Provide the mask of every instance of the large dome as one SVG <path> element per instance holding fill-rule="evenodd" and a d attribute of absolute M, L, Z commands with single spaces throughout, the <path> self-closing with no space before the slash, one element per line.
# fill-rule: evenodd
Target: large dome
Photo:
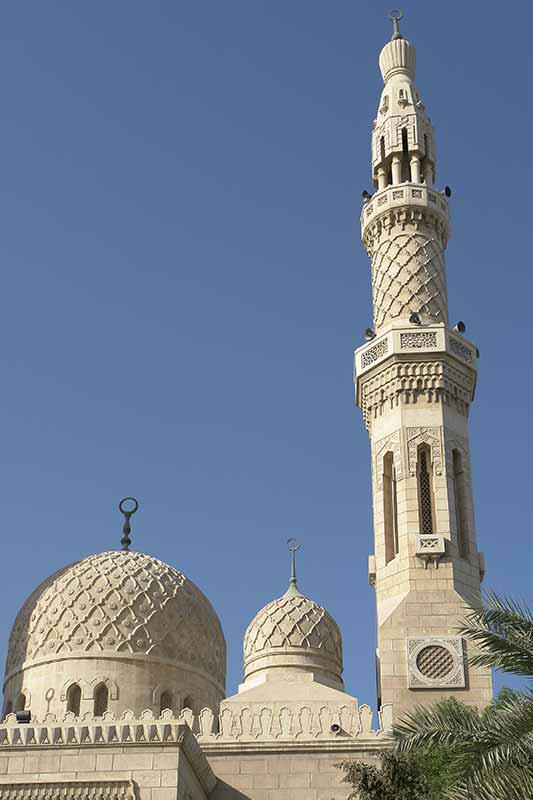
<path fill-rule="evenodd" d="M 267 604 L 256 616 L 247 628 L 244 639 L 244 670 L 245 680 L 257 673 L 278 668 L 314 670 L 327 674 L 333 682 L 342 684 L 342 641 L 339 629 L 335 621 L 323 607 L 305 595 L 293 583 L 284 595 Z"/>
<path fill-rule="evenodd" d="M 208 695 L 213 698 L 224 697 L 226 657 L 225 641 L 218 617 L 204 594 L 179 571 L 158 559 L 138 552 L 111 551 L 90 556 L 62 569 L 43 582 L 31 595 L 20 610 L 11 633 L 6 668 L 6 696 L 11 687 L 29 693 L 33 669 L 46 663 L 49 687 L 45 686 L 40 675 L 39 685 L 33 687 L 31 705 L 36 703 L 35 690 L 62 694 L 52 679 L 54 668 L 65 679 L 72 673 L 77 681 L 79 674 L 87 684 L 91 675 L 91 661 L 96 660 L 95 670 L 103 675 L 110 673 L 110 663 L 122 664 L 122 673 L 126 663 L 150 663 L 150 686 L 156 691 L 155 669 L 161 677 L 174 669 L 172 680 L 168 675 L 162 679 L 178 690 L 185 674 L 192 678 L 192 686 L 184 686 L 183 692 L 199 694 L 198 704 L 207 703 L 206 694 L 201 687 L 209 687 Z M 127 690 L 124 685 L 122 708 L 127 707 Z M 77 661 L 77 666 L 70 668 L 69 661 Z"/>

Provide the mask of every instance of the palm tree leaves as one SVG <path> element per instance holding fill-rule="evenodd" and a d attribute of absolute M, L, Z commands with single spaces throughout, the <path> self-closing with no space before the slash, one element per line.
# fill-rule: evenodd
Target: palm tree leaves
<path fill-rule="evenodd" d="M 510 673 L 529 676 L 533 676 L 533 612 L 524 604 L 506 597 L 500 597 L 494 593 L 489 593 L 486 597 L 483 605 L 471 612 L 467 617 L 460 633 L 476 644 L 480 651 L 469 660 L 474 666 L 486 666 Z"/>

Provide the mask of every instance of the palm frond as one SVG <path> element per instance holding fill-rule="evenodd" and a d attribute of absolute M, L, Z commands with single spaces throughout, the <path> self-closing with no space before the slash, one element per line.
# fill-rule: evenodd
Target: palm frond
<path fill-rule="evenodd" d="M 472 775 L 468 780 L 457 783 L 447 791 L 447 797 L 451 800 L 531 800 L 533 796 L 533 770 L 528 766 L 521 767 L 512 765 L 506 765 L 494 770 L 488 770 L 479 775 Z"/>
<path fill-rule="evenodd" d="M 509 800 L 533 798 L 533 695 L 513 693 L 497 704 L 481 713 L 452 699 L 445 700 L 428 707 L 419 707 L 399 721 L 394 728 L 398 752 L 429 750 L 435 745 L 444 745 L 448 750 L 450 759 L 449 770 L 453 785 L 450 796 L 455 800 Z"/>
<path fill-rule="evenodd" d="M 435 745 L 444 745 L 454 748 L 472 740 L 472 738 L 481 735 L 483 731 L 483 725 L 479 712 L 474 708 L 462 704 L 453 699 L 446 699 L 438 702 L 431 706 L 420 706 L 402 717 L 394 726 L 394 735 L 397 741 L 396 747 L 399 752 L 409 752 Z"/>
<path fill-rule="evenodd" d="M 467 617 L 464 626 L 460 629 L 460 633 L 474 643 L 480 650 L 470 658 L 470 663 L 477 666 L 485 666 L 520 675 L 533 675 L 533 612 L 524 604 L 506 597 L 500 597 L 494 593 L 489 593 L 485 599 L 483 605 L 471 612 Z"/>

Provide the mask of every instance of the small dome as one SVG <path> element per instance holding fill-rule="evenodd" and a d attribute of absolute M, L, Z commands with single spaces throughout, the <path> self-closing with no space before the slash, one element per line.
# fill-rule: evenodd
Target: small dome
<path fill-rule="evenodd" d="M 11 679 L 30 685 L 35 669 L 44 664 L 49 676 L 54 673 L 54 662 L 72 662 L 57 668 L 63 679 L 71 673 L 89 682 L 93 671 L 110 676 L 118 683 L 115 673 L 134 663 L 146 674 L 146 665 L 157 663 L 160 674 L 173 674 L 166 679 L 177 692 L 185 674 L 193 676 L 193 688 L 186 690 L 203 696 L 197 702 L 206 702 L 202 687 L 209 687 L 208 696 L 219 699 L 224 696 L 226 657 L 226 646 L 220 622 L 212 606 L 198 587 L 177 570 L 156 558 L 138 552 L 111 551 L 87 557 L 60 570 L 46 580 L 32 593 L 19 612 L 10 637 L 6 668 L 6 692 Z M 51 676 L 47 692 L 59 693 Z M 124 708 L 128 708 L 127 691 L 123 684 Z M 155 684 L 152 671 L 149 685 Z"/>
<path fill-rule="evenodd" d="M 327 674 L 334 683 L 342 685 L 342 641 L 339 629 L 335 621 L 323 607 L 300 592 L 295 583 L 290 586 L 284 595 L 266 605 L 256 616 L 247 628 L 244 639 L 244 672 L 245 680 L 257 672 L 279 667 L 314 670 Z"/>

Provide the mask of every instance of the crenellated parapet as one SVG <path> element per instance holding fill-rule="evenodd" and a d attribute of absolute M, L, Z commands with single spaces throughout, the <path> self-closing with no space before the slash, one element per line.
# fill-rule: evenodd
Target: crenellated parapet
<path fill-rule="evenodd" d="M 127 710 L 117 720 L 110 711 L 98 718 L 88 714 L 79 719 L 69 712 L 59 719 L 54 714 L 46 714 L 42 720 L 34 720 L 29 724 L 18 724 L 15 714 L 9 714 L 0 726 L 0 748 L 27 746 L 82 746 L 178 742 L 183 741 L 186 733 L 192 731 L 195 745 L 188 739 L 190 748 L 207 743 L 258 742 L 292 741 L 296 742 L 335 741 L 339 739 L 374 739 L 388 736 L 392 727 L 392 707 L 386 706 L 378 714 L 378 728 L 373 730 L 373 711 L 367 704 L 356 707 L 346 702 L 335 707 L 313 703 L 289 703 L 278 702 L 277 706 L 242 703 L 236 707 L 223 709 L 220 715 L 215 715 L 211 709 L 205 708 L 197 715 L 187 708 L 177 717 L 168 709 L 157 718 L 150 709 L 137 716 Z"/>

